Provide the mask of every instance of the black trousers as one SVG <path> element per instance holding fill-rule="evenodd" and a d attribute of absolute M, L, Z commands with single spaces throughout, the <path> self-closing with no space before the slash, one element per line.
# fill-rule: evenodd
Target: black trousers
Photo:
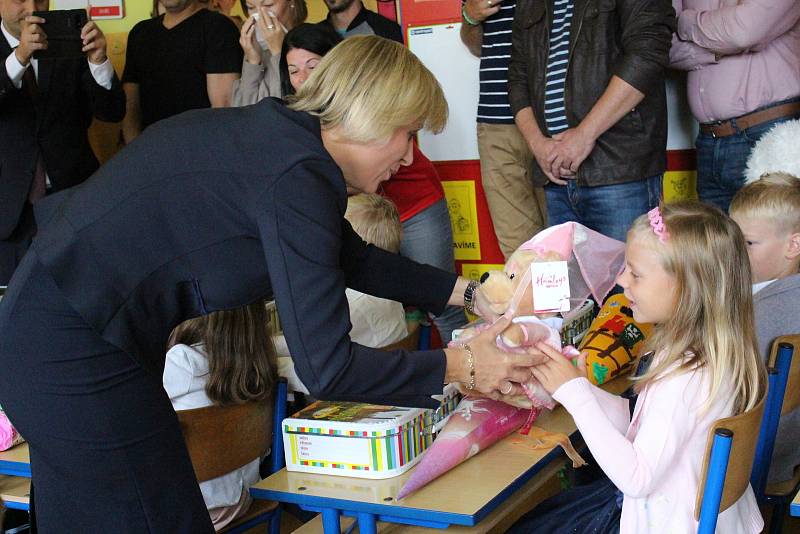
<path fill-rule="evenodd" d="M 70 306 L 47 271 L 41 265 L 34 251 L 30 251 L 21 262 L 0 305 L 0 402 L 30 446 L 38 532 L 125 533 L 214 533 L 172 406 L 162 386 L 162 377 L 149 374 L 129 355 L 103 340 Z"/>

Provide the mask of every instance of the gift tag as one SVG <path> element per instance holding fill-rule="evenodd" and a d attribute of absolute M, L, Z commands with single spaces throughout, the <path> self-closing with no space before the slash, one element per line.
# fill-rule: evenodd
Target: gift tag
<path fill-rule="evenodd" d="M 556 261 L 554 262 L 532 263 L 530 267 L 532 286 L 534 298 L 534 313 L 540 313 L 565 312 L 570 310 L 570 292 L 568 272 L 568 266 L 566 261 Z"/>

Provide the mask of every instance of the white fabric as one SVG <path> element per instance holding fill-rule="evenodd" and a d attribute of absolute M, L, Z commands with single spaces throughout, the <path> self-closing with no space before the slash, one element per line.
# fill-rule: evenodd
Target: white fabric
<path fill-rule="evenodd" d="M 766 287 L 774 282 L 776 280 L 772 279 L 774 280 L 770 280 L 758 283 L 753 284 L 752 289 L 752 294 L 754 295 Z"/>
<path fill-rule="evenodd" d="M 640 393 L 632 419 L 629 414 L 628 403 L 593 386 L 586 378 L 576 378 L 565 383 L 552 394 L 570 413 L 598 464 L 624 495 L 620 525 L 620 534 L 695 534 L 698 524 L 694 518 L 695 500 L 699 483 L 709 429 L 715 420 L 732 415 L 733 397 L 723 393 L 703 412 L 704 404 L 710 388 L 710 378 L 704 368 L 672 375 L 647 385 Z M 752 488 L 748 487 L 743 496 L 718 516 L 717 533 L 753 534 L 762 531 L 763 523 Z"/>
<path fill-rule="evenodd" d="M 368 347 L 379 348 L 395 343 L 405 338 L 408 334 L 404 308 L 400 303 L 365 294 L 351 289 L 346 289 L 346 295 L 348 302 L 352 327 L 350 334 L 351 341 Z M 309 394 L 307 387 L 302 383 L 297 374 L 284 335 L 276 335 L 272 337 L 278 359 L 278 375 L 286 379 L 289 391 L 295 391 Z"/>
<path fill-rule="evenodd" d="M 210 406 L 214 403 L 206 396 L 205 388 L 209 374 L 208 363 L 201 344 L 190 346 L 179 344 L 171 348 L 167 353 L 163 379 L 164 388 L 168 394 L 176 411 Z M 200 488 L 208 509 L 237 505 L 241 507 L 242 494 L 251 486 L 259 480 L 259 466 L 260 460 L 256 459 L 246 465 L 223 476 L 201 483 Z"/>
<path fill-rule="evenodd" d="M 17 58 L 13 50 L 19 46 L 19 40 L 8 32 L 3 22 L 0 27 L 5 38 L 9 45 L 12 49 L 12 53 L 8 56 L 5 63 L 7 73 L 14 86 L 19 90 L 22 86 L 22 78 L 27 67 L 22 65 Z M 96 65 L 87 60 L 91 73 L 97 84 L 107 90 L 111 90 L 114 71 L 111 62 L 107 59 L 102 64 Z M 30 66 L 34 67 L 34 73 L 37 80 L 39 79 L 38 60 L 31 57 Z"/>
<path fill-rule="evenodd" d="M 398 302 L 393 301 L 365 294 L 348 288 L 345 293 L 348 301 L 352 326 L 350 337 L 353 342 L 367 347 L 380 348 L 400 341 L 408 335 L 403 306 Z"/>

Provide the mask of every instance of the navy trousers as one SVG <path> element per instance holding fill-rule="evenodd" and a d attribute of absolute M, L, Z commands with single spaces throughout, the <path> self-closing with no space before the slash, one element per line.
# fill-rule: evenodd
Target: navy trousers
<path fill-rule="evenodd" d="M 30 446 L 38 532 L 125 533 L 214 533 L 172 406 L 162 386 L 162 377 L 147 372 L 128 354 L 103 340 L 66 301 L 48 272 L 41 265 L 35 252 L 30 250 L 21 263 L 0 306 L 0 402 Z"/>

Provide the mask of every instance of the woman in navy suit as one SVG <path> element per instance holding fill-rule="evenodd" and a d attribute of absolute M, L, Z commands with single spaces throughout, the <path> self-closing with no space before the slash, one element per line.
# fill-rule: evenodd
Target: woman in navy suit
<path fill-rule="evenodd" d="M 500 323 L 466 347 L 422 352 L 381 352 L 350 343 L 345 287 L 440 312 L 445 305 L 481 298 L 465 280 L 366 245 L 343 218 L 348 193 L 373 192 L 401 166 L 411 163 L 412 134 L 421 127 L 440 131 L 448 113 L 441 89 L 429 71 L 401 45 L 372 36 L 351 38 L 328 55 L 288 107 L 273 98 L 245 108 L 192 111 L 156 124 L 82 185 L 41 201 L 36 210 L 41 230 L 0 304 L 0 402 L 30 445 L 38 526 L 41 532 L 213 532 L 173 410 L 160 384 L 167 338 L 172 328 L 185 319 L 274 295 L 297 372 L 315 397 L 433 407 L 444 382 L 458 381 L 484 394 L 519 393 L 535 357 L 505 355 L 494 348 L 494 336 L 504 325 Z"/>

